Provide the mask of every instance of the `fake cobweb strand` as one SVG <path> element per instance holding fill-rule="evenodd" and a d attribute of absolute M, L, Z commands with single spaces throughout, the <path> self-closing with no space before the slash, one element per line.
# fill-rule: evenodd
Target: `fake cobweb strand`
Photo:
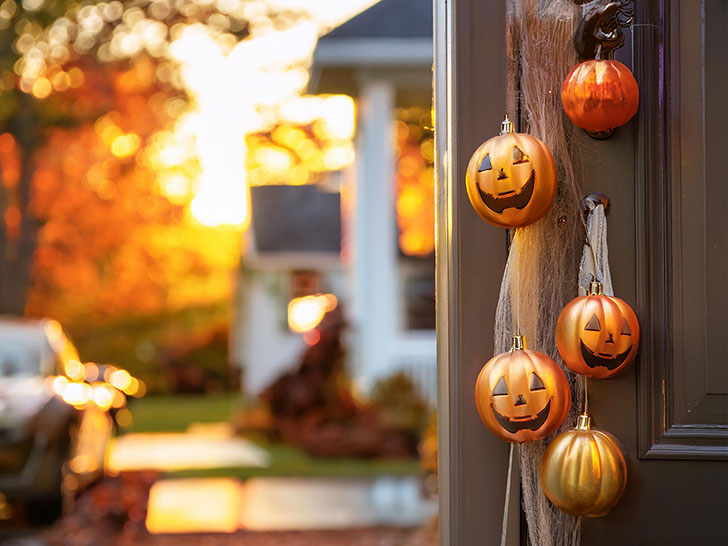
<path fill-rule="evenodd" d="M 518 243 L 512 245 L 503 280 L 496 324 L 497 335 L 502 347 L 495 352 L 504 352 L 513 332 L 518 329 L 518 315 L 521 315 L 521 330 L 532 347 L 549 353 L 552 358 L 557 357 L 555 348 L 546 348 L 540 340 L 553 338 L 553 327 L 548 334 L 536 331 L 533 326 L 537 324 L 538 310 L 544 303 L 520 305 L 522 313 L 518 313 L 518 300 L 524 295 L 538 291 L 540 283 L 535 283 L 528 271 L 533 248 L 525 232 L 518 235 Z M 557 528 L 550 513 L 551 508 L 540 490 L 538 471 L 546 444 L 542 441 L 522 445 L 519 451 L 520 460 L 528 463 L 522 464 L 521 477 L 524 500 L 528 499 L 527 490 L 531 490 L 543 504 L 532 510 L 529 528 L 546 529 L 553 530 Z M 531 543 L 535 545 L 546 544 L 561 545 L 572 544 L 573 537 L 579 535 L 575 525 L 559 525 L 563 529 L 562 538 L 557 542 L 538 542 L 532 539 Z M 568 299 L 576 295 L 576 260 L 574 260 L 572 287 L 572 291 Z M 578 394 L 574 396 L 574 408 L 581 408 L 581 398 Z M 563 428 L 572 428 L 575 423 L 575 416 L 569 426 L 565 424 Z M 570 371 L 567 376 L 572 382 L 575 377 Z M 575 390 L 579 391 L 579 385 L 571 385 Z M 563 519 L 570 517 L 558 512 Z M 527 256 L 519 256 L 522 251 Z M 560 304 L 555 312 L 560 312 Z M 533 459 L 534 464 L 527 464 Z"/>
<path fill-rule="evenodd" d="M 580 295 L 586 295 L 591 281 L 596 280 L 602 284 L 604 294 L 614 297 L 614 293 L 609 263 L 607 240 L 607 227 L 606 212 L 602 204 L 587 200 L 586 205 L 589 210 L 586 222 L 586 242 L 583 249 L 579 272 L 579 283 Z"/>
<path fill-rule="evenodd" d="M 578 295 L 579 261 L 582 256 L 585 232 L 578 204 L 581 192 L 577 182 L 581 154 L 573 126 L 564 120 L 559 94 L 562 81 L 577 60 L 571 41 L 581 10 L 568 0 L 509 0 L 507 33 L 509 81 L 509 102 L 511 113 L 521 111 L 521 132 L 527 132 L 546 142 L 556 162 L 559 190 L 552 208 L 542 220 L 519 230 L 517 245 L 511 245 L 496 313 L 495 338 L 495 355 L 508 350 L 511 337 L 518 324 L 530 347 L 543 351 L 564 368 L 555 346 L 554 333 L 558 317 L 565 304 Z M 550 504 L 541 491 L 539 480 L 539 468 L 545 448 L 551 438 L 542 441 L 523 444 L 520 449 L 521 490 L 528 529 L 529 542 L 534 546 L 568 546 L 580 543 L 580 529 L 576 518 L 561 513 Z M 574 427 L 583 401 L 583 383 L 567 370 L 573 403 L 568 415 L 558 432 Z M 521 313 L 514 309 L 515 290 L 519 293 Z"/>

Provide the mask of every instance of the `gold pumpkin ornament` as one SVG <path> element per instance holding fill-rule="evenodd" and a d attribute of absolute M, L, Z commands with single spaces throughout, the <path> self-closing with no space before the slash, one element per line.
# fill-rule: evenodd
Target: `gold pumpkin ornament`
<path fill-rule="evenodd" d="M 545 495 L 558 509 L 568 514 L 595 518 L 605 516 L 616 505 L 624 491 L 627 479 L 627 470 L 624 456 L 616 438 L 605 431 L 591 429 L 589 414 L 582 414 L 576 428 L 562 433 L 551 442 L 544 454 L 540 470 L 540 482 Z"/>
<path fill-rule="evenodd" d="M 520 443 L 538 440 L 551 434 L 559 427 L 569 410 L 571 397 L 569 386 L 564 371 L 544 352 L 526 349 L 523 336 L 517 334 L 513 339 L 513 348 L 508 352 L 499 354 L 490 359 L 480 372 L 476 382 L 475 396 L 478 412 L 485 425 L 497 436 L 507 441 Z"/>
<path fill-rule="evenodd" d="M 551 153 L 544 143 L 532 136 L 524 133 L 515 133 L 511 122 L 506 115 L 500 134 L 486 141 L 472 154 L 466 173 L 466 186 L 468 195 L 472 205 L 478 214 L 486 221 L 498 227 L 521 227 L 534 223 L 548 212 L 553 202 L 556 191 L 556 167 Z"/>
<path fill-rule="evenodd" d="M 627 303 L 618 298 L 604 295 L 601 283 L 595 281 L 591 283 L 588 295 L 575 298 L 564 308 L 559 317 L 556 330 L 556 342 L 558 350 L 567 367 L 576 373 L 595 378 L 609 378 L 625 371 L 634 359 L 638 349 L 640 334 L 639 323 L 635 313 Z"/>

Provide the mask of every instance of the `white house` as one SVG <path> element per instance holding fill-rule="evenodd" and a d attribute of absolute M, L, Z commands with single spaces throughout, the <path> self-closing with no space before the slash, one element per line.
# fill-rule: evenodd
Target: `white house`
<path fill-rule="evenodd" d="M 284 370 L 294 366 L 306 346 L 301 335 L 290 332 L 287 325 L 287 305 L 292 297 L 319 292 L 333 292 L 343 305 L 350 327 L 348 333 L 349 370 L 364 391 L 377 379 L 404 370 L 434 404 L 435 397 L 436 367 L 434 319 L 434 254 L 408 256 L 398 243 L 401 235 L 397 219 L 398 169 L 404 172 L 397 155 L 396 124 L 404 116 L 431 110 L 432 6 L 430 0 L 383 0 L 322 38 L 316 48 L 310 93 L 345 93 L 355 98 L 357 106 L 356 159 L 353 167 L 343 173 L 335 173 L 322 190 L 313 187 L 253 188 L 252 201 L 253 218 L 246 252 L 240 275 L 238 314 L 233 334 L 233 358 L 242 366 L 245 389 L 254 395 Z M 330 192 L 339 185 L 353 198 L 343 214 L 339 214 L 339 199 Z M 264 192 L 278 192 L 280 208 L 265 202 Z M 338 221 L 343 239 L 333 240 L 330 236 Z M 293 221 L 296 227 L 287 231 L 278 220 Z M 277 247 L 269 242 L 277 237 L 284 243 Z M 301 206 L 287 206 L 286 200 Z"/>

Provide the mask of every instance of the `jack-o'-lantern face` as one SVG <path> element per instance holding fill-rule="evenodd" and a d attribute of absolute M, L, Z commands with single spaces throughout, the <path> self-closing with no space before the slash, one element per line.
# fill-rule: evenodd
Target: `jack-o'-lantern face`
<path fill-rule="evenodd" d="M 523 152 L 518 146 L 514 145 L 512 149 L 512 161 L 505 165 L 501 164 L 495 172 L 493 168 L 489 152 L 485 155 L 476 175 L 476 186 L 481 199 L 489 209 L 496 213 L 502 213 L 505 209 L 512 208 L 522 210 L 529 204 L 533 196 L 535 181 L 535 174 L 530 157 Z"/>
<path fill-rule="evenodd" d="M 635 314 L 629 305 L 619 298 L 602 295 L 600 283 L 593 283 L 590 295 L 574 299 L 562 311 L 557 324 L 557 347 L 566 365 L 575 372 L 592 377 L 601 378 L 610 377 L 624 371 L 634 358 L 638 348 L 639 338 L 639 324 Z"/>
<path fill-rule="evenodd" d="M 535 222 L 547 212 L 553 201 L 556 189 L 556 174 L 554 161 L 548 149 L 541 141 L 530 135 L 512 132 L 512 125 L 506 120 L 507 132 L 488 140 L 476 150 L 469 163 L 466 176 L 468 194 L 472 204 L 481 217 L 490 223 L 502 227 L 520 227 Z"/>
<path fill-rule="evenodd" d="M 480 372 L 476 385 L 476 402 L 481 418 L 491 431 L 503 439 L 512 442 L 534 441 L 544 437 L 556 430 L 566 416 L 570 403 L 570 393 L 568 383 L 563 372 L 555 362 L 542 352 L 525 349 L 514 349 L 509 352 L 498 355 L 489 361 Z"/>

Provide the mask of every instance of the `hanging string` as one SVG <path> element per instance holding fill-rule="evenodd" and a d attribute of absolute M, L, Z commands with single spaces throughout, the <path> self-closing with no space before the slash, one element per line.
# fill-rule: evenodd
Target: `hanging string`
<path fill-rule="evenodd" d="M 509 510 L 511 485 L 512 479 L 512 473 L 514 449 L 514 443 L 510 443 L 509 460 L 506 484 L 506 488 L 504 504 L 501 539 L 500 546 L 505 546 L 506 542 Z"/>
<path fill-rule="evenodd" d="M 584 413 L 588 413 L 588 381 L 587 376 L 582 376 L 584 380 Z"/>
<path fill-rule="evenodd" d="M 586 244 L 590 250 L 590 252 L 592 259 L 594 268 L 593 281 L 599 281 L 599 269 L 595 250 L 588 237 L 586 239 Z"/>
<path fill-rule="evenodd" d="M 521 311 L 520 307 L 521 299 L 521 272 L 520 263 L 521 259 L 520 236 L 519 228 L 515 228 L 514 236 L 516 245 L 516 258 L 517 280 L 516 306 L 517 318 L 517 334 L 521 335 Z"/>
<path fill-rule="evenodd" d="M 579 218 L 584 229 L 584 236 L 585 246 L 584 253 L 588 247 L 592 260 L 594 273 L 592 275 L 592 281 L 599 281 L 599 267 L 595 249 L 590 239 L 591 231 L 587 219 L 593 212 L 594 208 L 590 207 L 586 215 L 582 214 L 579 214 Z M 589 208 L 589 203 L 586 204 Z"/>
<path fill-rule="evenodd" d="M 573 530 L 571 544 L 573 546 L 579 546 L 580 542 L 580 533 L 582 520 L 582 516 L 578 516 L 576 523 Z"/>

